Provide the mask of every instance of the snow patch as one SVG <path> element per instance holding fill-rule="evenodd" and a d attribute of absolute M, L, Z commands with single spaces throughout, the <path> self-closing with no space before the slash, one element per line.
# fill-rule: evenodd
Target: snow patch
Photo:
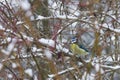
<path fill-rule="evenodd" d="M 53 47 L 55 46 L 55 42 L 53 40 L 49 39 L 46 39 L 43 38 L 39 39 L 39 42 L 45 45 Z"/>
<path fill-rule="evenodd" d="M 29 4 L 28 0 L 22 0 L 20 3 L 21 8 L 26 11 L 30 9 L 30 2 Z"/>
<path fill-rule="evenodd" d="M 12 74 L 7 74 L 8 78 L 11 78 L 9 79 L 13 78 L 13 75 Z"/>
<path fill-rule="evenodd" d="M 12 63 L 12 68 L 17 68 L 17 64 L 16 63 Z"/>
<path fill-rule="evenodd" d="M 34 46 L 32 49 L 32 52 L 36 52 L 37 50 L 36 46 L 35 48 Z"/>
<path fill-rule="evenodd" d="M 75 27 L 76 26 L 78 22 L 74 22 L 73 24 L 72 22 L 72 26 Z"/>
<path fill-rule="evenodd" d="M 3 28 L 3 27 L 0 23 L 0 30 L 5 30 L 5 28 Z"/>
<path fill-rule="evenodd" d="M 100 65 L 98 64 L 95 65 L 95 70 L 98 72 L 100 69 Z"/>
<path fill-rule="evenodd" d="M 34 79 L 34 80 L 38 80 L 37 76 L 35 74 Z"/>
<path fill-rule="evenodd" d="M 40 15 L 36 18 L 36 20 L 40 20 L 45 19 L 45 17 Z"/>
<path fill-rule="evenodd" d="M 26 69 L 25 72 L 27 74 L 31 77 L 33 76 L 32 69 L 28 68 L 30 69 Z"/>
<path fill-rule="evenodd" d="M 17 25 L 25 23 L 22 21 L 18 21 L 16 24 Z"/>
<path fill-rule="evenodd" d="M 45 49 L 44 52 L 45 56 L 49 59 L 51 60 L 52 58 L 52 53 L 49 49 Z"/>
<path fill-rule="evenodd" d="M 71 68 L 68 68 L 55 74 L 49 74 L 48 77 L 51 78 L 55 77 L 56 76 L 67 72 L 75 69 L 74 67 L 69 67 Z"/>
<path fill-rule="evenodd" d="M 17 39 L 13 38 L 11 43 L 8 45 L 7 50 L 2 49 L 1 51 L 5 54 L 8 55 L 11 53 L 17 41 Z"/>
<path fill-rule="evenodd" d="M 7 40 L 9 42 L 12 40 L 11 37 L 8 37 Z"/>
<path fill-rule="evenodd" d="M 62 15 L 58 15 L 55 17 L 62 19 L 70 19 L 75 20 L 73 19 L 77 19 L 79 18 L 70 16 Z"/>
<path fill-rule="evenodd" d="M 111 40 L 114 41 L 115 40 L 115 36 L 113 36 L 115 35 L 111 36 Z"/>
<path fill-rule="evenodd" d="M 114 70 L 120 69 L 120 66 L 119 65 L 113 66 L 101 65 L 101 67 L 102 67 Z"/>
<path fill-rule="evenodd" d="M 59 43 L 56 47 L 56 48 L 58 51 L 62 51 L 66 53 L 69 53 L 69 49 L 62 47 Z"/>

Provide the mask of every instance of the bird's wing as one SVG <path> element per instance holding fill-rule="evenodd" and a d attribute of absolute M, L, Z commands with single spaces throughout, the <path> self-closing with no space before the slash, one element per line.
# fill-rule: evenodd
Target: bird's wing
<path fill-rule="evenodd" d="M 76 53 L 82 55 L 86 55 L 87 53 L 84 49 L 80 48 L 77 44 L 75 49 L 77 49 L 74 51 L 78 52 Z"/>

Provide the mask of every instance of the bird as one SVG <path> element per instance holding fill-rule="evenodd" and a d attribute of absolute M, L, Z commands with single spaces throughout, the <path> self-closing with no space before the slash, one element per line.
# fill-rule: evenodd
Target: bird
<path fill-rule="evenodd" d="M 91 63 L 92 62 L 87 62 L 83 60 L 89 60 L 90 56 L 90 54 L 88 50 L 82 45 L 79 46 L 77 43 L 78 43 L 78 39 L 75 37 L 74 36 L 71 40 L 70 48 L 72 52 L 74 55 L 75 56 L 79 59 L 76 60 L 78 60 L 86 66 L 88 72 L 90 72 L 91 71 L 93 67 Z"/>
<path fill-rule="evenodd" d="M 75 55 L 82 56 L 86 56 L 88 53 L 88 51 L 84 46 L 80 45 L 80 46 L 77 44 L 78 40 L 76 37 L 73 37 L 71 40 L 70 48 L 71 52 Z"/>

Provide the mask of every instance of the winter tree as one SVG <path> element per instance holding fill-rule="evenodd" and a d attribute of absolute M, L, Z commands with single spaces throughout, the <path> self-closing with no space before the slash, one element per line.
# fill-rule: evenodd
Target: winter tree
<path fill-rule="evenodd" d="M 1 0 L 0 3 L 0 79 L 3 80 L 61 80 L 120 80 L 120 54 L 120 35 L 119 37 L 120 31 L 120 0 Z M 71 38 L 75 36 L 78 38 L 78 43 L 84 46 L 89 51 L 89 55 L 83 57 L 74 55 L 70 48 Z"/>

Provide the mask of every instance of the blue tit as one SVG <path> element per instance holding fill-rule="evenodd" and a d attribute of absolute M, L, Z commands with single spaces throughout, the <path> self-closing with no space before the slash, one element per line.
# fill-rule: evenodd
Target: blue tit
<path fill-rule="evenodd" d="M 75 37 L 71 39 L 71 41 L 70 48 L 73 54 L 77 55 L 84 56 L 88 54 L 87 49 L 85 51 L 84 47 L 77 45 L 77 37 L 76 39 Z"/>

